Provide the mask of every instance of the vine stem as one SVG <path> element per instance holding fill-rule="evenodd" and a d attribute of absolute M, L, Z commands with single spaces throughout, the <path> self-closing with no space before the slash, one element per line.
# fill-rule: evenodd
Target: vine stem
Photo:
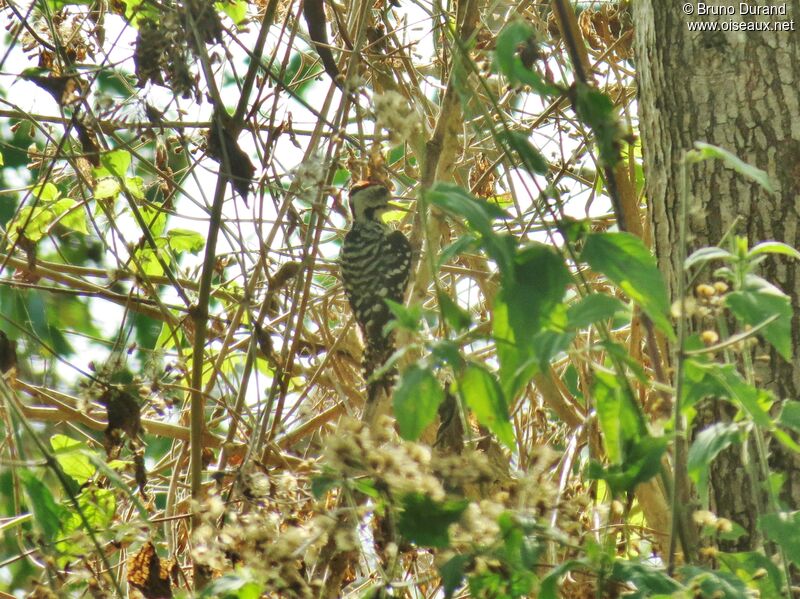
<path fill-rule="evenodd" d="M 668 575 L 674 574 L 677 540 L 679 534 L 684 552 L 689 555 L 693 550 L 688 541 L 688 523 L 684 521 L 686 515 L 681 508 L 683 497 L 688 489 L 686 483 L 687 463 L 685 430 L 683 426 L 681 397 L 683 388 L 683 376 L 685 356 L 686 322 L 686 315 L 682 313 L 685 305 L 686 283 L 683 267 L 686 257 L 686 249 L 688 209 L 687 208 L 689 197 L 687 169 L 687 155 L 685 152 L 681 160 L 680 189 L 680 210 L 678 256 L 679 269 L 678 284 L 678 300 L 681 310 L 678 320 L 678 325 L 675 362 L 676 366 L 676 374 L 675 395 L 673 411 L 673 425 L 675 434 L 673 451 L 674 461 L 674 476 L 671 499 L 671 529 L 668 560 Z"/>

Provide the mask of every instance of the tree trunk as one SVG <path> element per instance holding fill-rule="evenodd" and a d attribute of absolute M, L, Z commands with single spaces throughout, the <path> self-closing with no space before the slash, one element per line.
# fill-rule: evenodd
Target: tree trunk
<path fill-rule="evenodd" d="M 721 16 L 686 15 L 682 9 L 687 4 L 650 0 L 632 2 L 639 90 L 640 129 L 643 145 L 649 215 L 657 257 L 675 301 L 681 270 L 676 249 L 679 245 L 681 156 L 696 140 L 718 145 L 768 173 L 778 192 L 773 196 L 718 161 L 707 161 L 688 169 L 690 203 L 686 254 L 708 245 L 718 245 L 728 231 L 748 237 L 751 245 L 763 240 L 778 240 L 798 246 L 800 173 L 800 39 L 796 31 L 690 32 L 688 21 L 729 22 L 769 22 L 796 19 L 795 28 L 800 30 L 800 0 L 786 1 L 786 16 L 739 15 L 739 2 L 710 1 L 709 5 L 733 6 L 737 14 Z M 755 531 L 758 497 L 742 464 L 742 448 L 729 449 L 716 460 L 711 473 L 711 510 L 743 525 L 750 534 L 728 549 L 753 549 L 759 544 Z M 797 399 L 800 386 L 800 362 L 787 363 L 774 352 L 760 347 L 759 352 L 769 351 L 770 361 L 764 365 L 758 383 L 772 390 L 780 400 Z M 791 326 L 796 354 L 800 327 L 796 308 L 800 287 L 797 264 L 781 257 L 765 261 L 760 274 L 791 295 L 796 312 Z M 782 495 L 790 509 L 797 509 L 800 496 L 800 470 L 795 456 L 772 443 L 771 466 L 787 476 Z M 716 419 L 730 419 L 729 406 L 713 405 L 707 415 Z M 688 4 L 696 11 L 700 4 L 691 0 Z"/>

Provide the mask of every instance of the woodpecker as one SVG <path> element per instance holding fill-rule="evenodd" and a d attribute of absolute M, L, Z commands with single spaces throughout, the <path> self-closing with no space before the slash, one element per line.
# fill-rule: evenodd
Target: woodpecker
<path fill-rule="evenodd" d="M 398 230 L 393 231 L 381 220 L 381 216 L 391 208 L 389 202 L 391 198 L 389 190 L 379 183 L 364 181 L 354 184 L 350 191 L 350 205 L 353 221 L 351 228 L 346 234 L 340 255 L 340 268 L 345 291 L 363 336 L 365 345 L 364 368 L 365 380 L 369 379 L 376 370 L 383 366 L 394 350 L 392 335 L 384 332 L 385 325 L 394 317 L 385 301 L 389 299 L 401 304 L 409 281 L 412 253 L 408 239 Z M 391 385 L 394 373 L 388 373 L 383 378 L 368 385 L 367 395 L 368 401 L 373 400 L 379 387 L 386 388 Z"/>

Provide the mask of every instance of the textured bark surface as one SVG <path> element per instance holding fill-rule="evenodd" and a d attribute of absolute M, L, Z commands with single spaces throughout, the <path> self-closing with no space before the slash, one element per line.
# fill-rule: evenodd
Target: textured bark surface
<path fill-rule="evenodd" d="M 638 0 L 632 3 L 636 31 L 635 45 L 639 87 L 640 127 L 644 151 L 648 203 L 656 253 L 674 301 L 678 278 L 680 156 L 698 140 L 721 146 L 769 173 L 778 191 L 773 197 L 748 180 L 717 162 L 708 161 L 689 169 L 690 215 L 687 255 L 698 248 L 718 244 L 730 229 L 752 241 L 781 240 L 797 248 L 800 188 L 800 35 L 795 32 L 689 32 L 687 21 L 795 19 L 795 28 L 800 30 L 800 0 L 786 1 L 787 16 L 685 16 L 679 4 L 657 0 Z M 715 462 L 711 480 L 712 509 L 753 531 L 755 511 L 739 452 L 729 450 Z M 786 363 L 773 351 L 759 382 L 774 391 L 780 399 L 797 399 L 800 386 L 800 362 Z M 795 312 L 792 331 L 796 355 L 800 333 L 797 303 L 800 286 L 797 264 L 781 257 L 764 262 L 761 274 L 792 295 Z M 800 472 L 792 458 L 773 446 L 772 465 L 788 475 L 786 487 L 789 508 L 797 509 L 800 496 Z M 728 418 L 723 406 L 712 406 L 708 412 L 716 419 Z M 711 1 L 706 4 L 739 7 L 739 3 Z M 756 540 L 752 537 L 743 541 L 744 547 Z"/>

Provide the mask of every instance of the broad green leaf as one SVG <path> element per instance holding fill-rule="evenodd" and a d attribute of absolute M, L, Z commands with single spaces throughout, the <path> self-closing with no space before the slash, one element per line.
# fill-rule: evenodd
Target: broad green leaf
<path fill-rule="evenodd" d="M 561 578 L 569 572 L 586 566 L 582 560 L 568 560 L 563 562 L 551 570 L 542 580 L 539 588 L 538 599 L 558 599 L 558 588 Z"/>
<path fill-rule="evenodd" d="M 40 205 L 34 208 L 30 207 L 26 207 L 21 209 L 14 220 L 9 225 L 9 238 L 13 243 L 22 235 L 29 240 L 33 242 L 37 242 L 43 238 L 47 233 L 51 224 L 55 217 L 54 213 L 48 208 Z"/>
<path fill-rule="evenodd" d="M 771 194 L 775 194 L 775 189 L 767 173 L 764 171 L 746 163 L 733 154 L 720 147 L 697 141 L 694 145 L 695 149 L 687 154 L 687 160 L 690 162 L 698 162 L 710 159 L 721 159 L 725 165 L 748 178 L 753 180 Z"/>
<path fill-rule="evenodd" d="M 605 275 L 635 302 L 639 305 L 655 324 L 672 340 L 675 336 L 667 316 L 669 307 L 665 283 L 653 256 L 638 237 L 628 233 L 593 233 L 588 236 L 580 259 L 590 264 L 592 269 Z"/>
<path fill-rule="evenodd" d="M 199 595 L 200 599 L 259 599 L 262 595 L 265 589 L 256 580 L 258 576 L 246 568 L 240 568 L 235 571 L 226 573 L 210 582 Z"/>
<path fill-rule="evenodd" d="M 706 598 L 717 597 L 727 599 L 749 599 L 751 595 L 743 581 L 730 573 L 712 569 L 686 565 L 679 568 L 679 579 L 684 581 L 685 586 L 694 590 L 695 596 Z"/>
<path fill-rule="evenodd" d="M 402 509 L 397 524 L 399 532 L 407 539 L 422 547 L 446 548 L 450 544 L 448 530 L 449 526 L 458 521 L 469 502 L 465 500 L 437 502 L 426 495 L 421 493 L 411 493 L 404 496 L 402 502 Z"/>
<path fill-rule="evenodd" d="M 734 364 L 721 364 L 714 362 L 705 363 L 694 359 L 687 359 L 684 366 L 685 380 L 684 387 L 686 391 L 683 399 L 685 408 L 708 396 L 714 396 L 728 398 L 735 405 L 746 412 L 755 423 L 766 428 L 772 428 L 772 420 L 769 414 L 769 410 L 774 402 L 774 397 L 766 390 L 757 388 L 747 383 L 737 371 Z"/>
<path fill-rule="evenodd" d="M 749 250 L 748 257 L 752 257 L 764 254 L 780 254 L 789 256 L 796 259 L 800 259 L 800 252 L 791 246 L 782 242 L 772 241 L 766 241 L 758 244 Z"/>
<path fill-rule="evenodd" d="M 53 204 L 52 209 L 58 221 L 61 225 L 67 228 L 81 233 L 88 234 L 88 229 L 85 214 L 82 207 L 74 200 L 70 198 L 63 198 L 58 200 Z"/>
<path fill-rule="evenodd" d="M 497 134 L 498 139 L 500 143 L 506 150 L 510 154 L 517 154 L 522 164 L 529 173 L 544 175 L 549 172 L 549 166 L 546 160 L 536 148 L 532 144 L 527 136 L 519 132 L 504 130 Z"/>
<path fill-rule="evenodd" d="M 657 568 L 652 565 L 635 561 L 615 560 L 612 567 L 611 576 L 612 580 L 625 584 L 633 583 L 636 590 L 628 596 L 634 599 L 649 597 L 659 593 L 671 596 L 676 592 L 681 590 L 681 586 L 662 569 Z"/>
<path fill-rule="evenodd" d="M 786 400 L 782 406 L 781 413 L 779 419 L 779 423 L 797 432 L 800 432 L 800 401 L 792 400 Z"/>
<path fill-rule="evenodd" d="M 322 474 L 313 477 L 311 480 L 311 492 L 315 499 L 322 499 L 329 490 L 339 487 L 341 485 L 341 481 L 339 477 L 326 475 L 327 474 Z"/>
<path fill-rule="evenodd" d="M 701 431 L 696 436 L 688 452 L 687 467 L 688 473 L 695 484 L 699 493 L 702 506 L 708 506 L 708 478 L 710 465 L 719 453 L 731 445 L 741 443 L 744 436 L 740 426 L 736 423 L 728 423 L 718 422 Z"/>
<path fill-rule="evenodd" d="M 760 599 L 782 599 L 786 596 L 781 592 L 783 585 L 783 577 L 781 572 L 771 560 L 762 553 L 755 551 L 734 553 L 719 552 L 716 558 L 727 570 L 749 584 L 749 586 L 758 589 Z M 767 576 L 756 575 L 763 572 L 767 572 Z"/>
<path fill-rule="evenodd" d="M 464 218 L 471 229 L 479 234 L 481 243 L 488 255 L 496 262 L 503 272 L 509 269 L 513 259 L 513 250 L 516 240 L 510 235 L 500 235 L 493 230 L 492 223 L 495 219 L 506 219 L 511 217 L 496 204 L 477 199 L 457 185 L 445 183 L 437 183 L 425 195 L 427 201 L 441 209 Z"/>
<path fill-rule="evenodd" d="M 485 426 L 492 432 L 510 449 L 514 449 L 515 440 L 514 431 L 510 421 L 506 402 L 501 387 L 493 375 L 479 364 L 469 363 L 461 374 L 458 383 L 459 392 L 467 405 L 474 414 L 479 422 Z"/>
<path fill-rule="evenodd" d="M 536 31 L 527 21 L 516 19 L 507 24 L 498 35 L 495 44 L 495 62 L 498 69 L 508 78 L 511 85 L 524 84 L 530 85 L 537 94 L 544 96 L 550 96 L 561 92 L 557 86 L 545 82 L 540 75 L 533 70 L 525 66 L 520 55 L 520 47 L 530 48 L 536 44 Z"/>
<path fill-rule="evenodd" d="M 42 532 L 46 541 L 50 542 L 55 539 L 60 527 L 60 519 L 63 512 L 61 507 L 57 505 L 49 489 L 37 476 L 32 470 L 20 470 L 19 474 L 36 524 Z"/>
<path fill-rule="evenodd" d="M 143 179 L 137 176 L 135 177 L 127 178 L 125 182 L 126 188 L 135 199 L 140 200 L 145 200 L 145 191 Z"/>
<path fill-rule="evenodd" d="M 168 215 L 166 211 L 152 208 L 147 205 L 142 205 L 139 209 L 141 215 L 144 222 L 150 230 L 151 234 L 155 237 L 161 236 L 165 229 Z"/>
<path fill-rule="evenodd" d="M 513 330 L 518 343 L 525 343 L 542 329 L 549 326 L 562 331 L 567 319 L 558 317 L 566 315 L 557 311 L 562 302 L 571 277 L 563 258 L 553 247 L 544 244 L 534 243 L 520 250 L 515 257 L 513 268 L 509 276 L 503 278 L 500 295 L 508 308 L 509 323 Z"/>
<path fill-rule="evenodd" d="M 236 25 L 240 25 L 247 18 L 247 4 L 246 0 L 225 0 L 214 3 L 216 8 L 223 11 Z"/>
<path fill-rule="evenodd" d="M 150 246 L 141 248 L 136 254 L 138 261 L 138 265 L 136 265 L 136 270 L 148 276 L 161 276 L 164 274 L 164 270 L 160 263 L 156 254 Z"/>
<path fill-rule="evenodd" d="M 608 166 L 614 166 L 619 162 L 621 154 L 621 130 L 613 101 L 608 95 L 591 86 L 581 83 L 576 83 L 574 101 L 575 110 L 580 120 L 589 126 L 594 134 L 598 149 L 600 164 Z"/>
<path fill-rule="evenodd" d="M 454 242 L 442 250 L 437 261 L 437 270 L 443 265 L 449 262 L 455 256 L 477 247 L 478 241 L 475 237 L 469 234 L 461 236 Z"/>
<path fill-rule="evenodd" d="M 205 237 L 197 232 L 185 229 L 176 228 L 168 231 L 166 237 L 172 250 L 177 254 L 187 251 L 195 253 L 202 249 L 205 245 Z"/>
<path fill-rule="evenodd" d="M 789 296 L 785 295 L 776 288 L 771 286 L 763 286 L 757 289 L 752 288 L 728 293 L 725 297 L 725 303 L 739 320 L 747 325 L 756 326 L 771 318 L 776 318 L 761 329 L 760 333 L 778 352 L 787 361 L 791 360 L 793 353 L 791 330 L 792 310 Z"/>
<path fill-rule="evenodd" d="M 466 568 L 473 558 L 471 555 L 456 555 L 441 566 L 439 570 L 445 595 L 445 599 L 449 599 L 454 595 L 456 591 L 463 583 Z"/>
<path fill-rule="evenodd" d="M 492 221 L 496 219 L 509 219 L 509 215 L 495 204 L 475 198 L 458 185 L 440 182 L 434 185 L 426 194 L 427 200 L 434 205 L 442 209 L 462 217 L 466 220 L 473 229 L 482 234 L 492 233 Z"/>
<path fill-rule="evenodd" d="M 593 392 L 594 402 L 596 406 L 599 424 L 604 437 L 606 450 L 609 460 L 613 464 L 621 464 L 625 458 L 625 448 L 628 443 L 647 435 L 647 430 L 640 408 L 636 405 L 622 386 L 616 376 L 600 371 L 596 371 Z"/>
<path fill-rule="evenodd" d="M 573 330 L 585 328 L 597 322 L 607 320 L 615 316 L 619 312 L 627 311 L 625 304 L 615 297 L 602 293 L 593 293 L 582 298 L 577 302 L 569 307 L 567 311 L 568 323 L 568 328 Z"/>
<path fill-rule="evenodd" d="M 117 179 L 110 176 L 106 176 L 97 179 L 94 188 L 94 199 L 99 200 L 116 198 L 121 191 L 121 187 Z"/>
<path fill-rule="evenodd" d="M 404 371 L 398 386 L 394 393 L 394 414 L 398 424 L 401 437 L 407 440 L 414 440 L 418 439 L 423 430 L 435 419 L 438 408 L 444 398 L 444 393 L 438 380 L 430 369 L 421 367 L 417 364 L 413 364 Z"/>
<path fill-rule="evenodd" d="M 131 163 L 131 155 L 127 150 L 117 149 L 102 154 L 100 159 L 102 164 L 112 175 L 124 180 Z"/>
<path fill-rule="evenodd" d="M 40 184 L 34 186 L 32 192 L 39 200 L 45 203 L 49 203 L 54 201 L 60 197 L 60 193 L 55 185 L 47 181 L 46 183 Z"/>
<path fill-rule="evenodd" d="M 417 303 L 411 305 L 407 307 L 401 303 L 388 299 L 384 299 L 386 303 L 393 315 L 395 320 L 387 325 L 387 328 L 398 326 L 412 331 L 416 331 L 420 329 L 422 323 L 423 313 L 422 305 Z"/>
<path fill-rule="evenodd" d="M 624 445 L 623 459 L 620 464 L 613 464 L 604 468 L 599 463 L 591 461 L 586 471 L 589 478 L 606 481 L 613 496 L 617 497 L 635 490 L 636 486 L 651 479 L 661 471 L 661 461 L 668 445 L 668 439 L 664 437 L 652 437 L 648 435 L 637 439 L 630 440 Z"/>
<path fill-rule="evenodd" d="M 442 291 L 438 293 L 439 305 L 445 320 L 455 331 L 460 332 L 467 330 L 472 323 L 472 318 L 470 314 L 462 308 L 446 293 Z"/>
<path fill-rule="evenodd" d="M 89 451 L 88 447 L 85 443 L 60 434 L 56 434 L 50 437 L 50 443 L 55 457 L 65 474 L 71 477 L 81 486 L 85 483 L 95 474 L 95 468 L 91 463 L 85 452 Z"/>
<path fill-rule="evenodd" d="M 782 512 L 764 515 L 759 518 L 759 523 L 761 530 L 768 539 L 774 542 L 781 547 L 786 554 L 787 558 L 796 565 L 800 565 L 800 511 L 793 511 L 789 512 Z"/>
<path fill-rule="evenodd" d="M 737 257 L 727 250 L 717 247 L 706 247 L 697 250 L 687 257 L 684 263 L 684 269 L 688 270 L 696 265 L 703 264 L 709 261 L 715 260 L 732 261 Z"/>

